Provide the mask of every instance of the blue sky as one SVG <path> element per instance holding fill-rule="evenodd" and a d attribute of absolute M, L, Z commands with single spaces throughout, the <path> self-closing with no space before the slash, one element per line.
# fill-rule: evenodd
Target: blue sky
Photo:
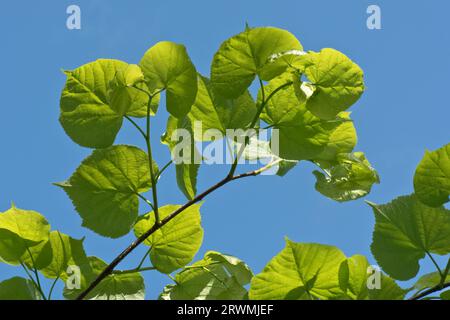
<path fill-rule="evenodd" d="M 381 176 L 381 181 L 367 198 L 376 203 L 385 203 L 398 196 L 411 193 L 413 173 L 425 150 L 438 148 L 449 141 L 448 86 L 450 82 L 450 35 L 448 31 L 449 2 L 444 0 L 422 1 L 366 1 L 362 0 L 274 1 L 143 1 L 96 0 L 84 1 L 16 1 L 2 2 L 0 14 L 1 113 L 0 128 L 0 211 L 7 211 L 12 200 L 21 208 L 37 210 L 46 216 L 53 228 L 76 237 L 86 236 L 85 246 L 87 253 L 109 261 L 132 241 L 132 235 L 115 240 L 105 239 L 80 226 L 81 221 L 66 194 L 50 183 L 68 178 L 81 161 L 91 152 L 75 144 L 65 135 L 58 121 L 60 93 L 66 79 L 60 69 L 70 69 L 99 58 L 115 58 L 136 64 L 148 48 L 161 39 L 184 43 L 199 72 L 207 75 L 212 57 L 222 41 L 243 30 L 246 21 L 251 26 L 274 26 L 287 29 L 296 35 L 306 49 L 316 51 L 326 47 L 336 48 L 346 54 L 361 66 L 365 73 L 367 91 L 351 110 L 358 133 L 359 141 L 356 149 L 364 152 Z M 199 257 L 208 249 L 232 254 L 246 261 L 257 274 L 284 245 L 284 236 L 299 242 L 315 242 L 336 245 L 348 255 L 364 254 L 374 263 L 369 249 L 374 221 L 371 210 L 362 200 L 341 204 L 331 201 L 315 191 L 311 165 L 302 164 L 283 178 L 267 176 L 242 180 L 210 195 L 202 208 L 205 237 Z M 185 202 L 175 183 L 173 169 L 160 181 L 160 197 L 163 204 Z M 148 298 L 155 298 L 165 284 L 171 282 L 167 277 L 151 272 L 145 274 Z M 199 190 L 204 189 L 219 179 L 226 171 L 225 166 L 201 168 Z M 82 30 L 66 29 L 66 7 L 71 4 L 79 4 L 82 14 Z M 366 24 L 368 4 L 378 4 L 382 11 L 382 30 L 367 30 Z M 139 135 L 126 123 L 116 142 L 143 146 Z M 19 269 L 0 264 L 0 280 L 22 273 Z M 155 138 L 164 131 L 166 114 L 162 111 L 153 129 Z M 164 164 L 169 157 L 165 147 L 157 146 L 154 152 L 158 164 Z M 120 267 L 134 267 L 145 250 L 141 248 Z M 433 270 L 429 263 L 424 263 L 424 272 Z"/>

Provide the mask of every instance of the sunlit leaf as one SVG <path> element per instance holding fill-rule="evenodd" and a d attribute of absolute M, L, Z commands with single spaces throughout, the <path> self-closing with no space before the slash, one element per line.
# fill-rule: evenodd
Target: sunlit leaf
<path fill-rule="evenodd" d="M 211 79 L 214 89 L 226 97 L 237 97 L 246 91 L 257 75 L 263 80 L 269 80 L 280 74 L 286 69 L 286 65 L 281 65 L 277 68 L 269 67 L 270 59 L 274 54 L 291 50 L 303 50 L 300 43 L 290 32 L 280 29 L 271 27 L 250 28 L 236 35 L 223 42 L 219 49 L 214 56 L 211 68 Z"/>
<path fill-rule="evenodd" d="M 187 267 L 178 273 L 175 277 L 176 284 L 166 286 L 160 296 L 160 299 L 165 300 L 241 300 L 247 296 L 247 291 L 244 286 L 248 285 L 253 275 L 249 267 L 242 261 L 235 257 L 212 251 L 210 251 L 205 254 L 204 258 Z"/>
<path fill-rule="evenodd" d="M 326 245 L 317 244 L 297 243 L 287 240 L 285 248 L 269 262 L 262 272 L 253 278 L 249 294 L 250 299 L 262 300 L 271 299 L 293 300 L 294 299 L 325 299 L 336 298 L 342 295 L 343 293 L 339 283 L 339 270 L 341 263 L 347 258 L 338 248 Z"/>
<path fill-rule="evenodd" d="M 185 116 L 189 111 L 195 99 L 197 91 L 197 72 L 189 57 L 185 47 L 182 45 L 167 41 L 163 41 L 156 44 L 145 53 L 139 64 L 142 69 L 145 79 L 149 88 L 152 93 L 158 90 L 166 89 L 166 107 L 169 113 L 178 118 Z"/>
<path fill-rule="evenodd" d="M 151 186 L 147 154 L 137 147 L 122 145 L 118 145 L 106 149 L 96 150 L 84 160 L 67 182 L 59 184 L 66 192 L 71 199 L 77 211 L 83 220 L 83 225 L 97 233 L 104 236 L 115 238 L 125 235 L 130 231 L 138 215 L 138 194 L 147 191 Z M 153 163 L 154 171 L 157 172 L 157 165 Z"/>
<path fill-rule="evenodd" d="M 201 226 L 200 205 L 194 204 L 185 210 L 162 227 L 145 240 L 144 244 L 151 246 L 150 257 L 153 266 L 163 273 L 170 273 L 178 269 L 183 267 L 191 261 L 199 249 L 203 239 L 203 230 Z M 155 222 L 155 215 L 153 211 L 139 218 L 134 228 L 135 236 L 139 237 L 151 228 Z M 161 219 L 163 219 L 182 206 L 177 205 L 168 205 L 161 207 L 158 211 Z"/>
<path fill-rule="evenodd" d="M 415 192 L 421 201 L 430 206 L 437 207 L 442 205 L 449 201 L 450 187 L 450 144 L 448 144 L 443 147 L 432 152 L 427 151 L 416 170 L 414 178 L 414 186 Z"/>
<path fill-rule="evenodd" d="M 407 280 L 413 278 L 417 273 L 419 269 L 419 260 L 423 258 L 427 252 L 444 255 L 450 252 L 450 215 L 448 210 L 442 207 L 436 208 L 432 208 L 425 205 L 420 202 L 415 195 L 399 197 L 387 204 L 379 205 L 368 203 L 372 208 L 376 219 L 375 229 L 373 235 L 373 241 L 371 247 L 372 252 L 380 267 L 388 274 L 394 278 L 400 280 Z"/>

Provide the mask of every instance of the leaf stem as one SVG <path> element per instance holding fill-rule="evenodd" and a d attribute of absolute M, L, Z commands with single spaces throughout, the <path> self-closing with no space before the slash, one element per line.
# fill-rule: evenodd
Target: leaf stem
<path fill-rule="evenodd" d="M 48 300 L 51 300 L 51 298 L 54 288 L 56 284 L 59 279 L 59 275 L 53 282 L 50 289 L 48 296 Z"/>
<path fill-rule="evenodd" d="M 151 200 L 149 200 L 141 194 L 137 192 L 136 191 L 136 195 L 149 205 L 152 209 L 152 210 L 156 210 L 155 209 L 153 205 L 150 201 Z"/>
<path fill-rule="evenodd" d="M 450 271 L 450 258 L 449 258 L 445 269 L 441 278 L 440 285 L 443 286 Z"/>
<path fill-rule="evenodd" d="M 44 293 L 43 293 L 42 289 L 38 283 L 35 280 L 29 272 L 27 268 L 24 264 L 24 263 L 20 261 L 20 263 L 22 267 L 26 273 L 28 277 L 32 282 L 36 289 L 37 290 L 38 290 L 43 300 L 47 300 Z"/>
<path fill-rule="evenodd" d="M 127 274 L 141 272 L 157 270 L 156 269 L 155 267 L 145 267 L 143 268 L 137 268 L 126 270 L 114 270 L 110 273 L 113 274 Z"/>
<path fill-rule="evenodd" d="M 150 116 L 151 104 L 153 97 L 152 95 L 149 95 L 149 99 L 147 107 L 146 126 L 146 133 L 145 138 L 147 149 L 148 158 L 151 180 L 152 186 L 153 206 L 155 217 L 156 225 L 160 224 L 160 220 L 158 211 L 158 207 L 157 188 L 154 169 L 153 166 L 153 159 L 150 138 Z"/>
<path fill-rule="evenodd" d="M 445 277 L 443 274 L 443 273 L 439 266 L 431 254 L 427 251 L 426 252 L 426 253 L 431 260 L 435 266 L 440 275 L 441 279 Z"/>
<path fill-rule="evenodd" d="M 150 253 L 152 248 L 151 246 L 146 252 L 145 254 L 136 268 L 136 269 L 140 269 L 144 263 L 145 261 L 145 260 Z"/>
<path fill-rule="evenodd" d="M 294 82 L 290 81 L 278 87 L 273 91 L 271 92 L 267 98 L 268 99 L 263 99 L 251 123 L 247 129 L 247 130 L 250 129 L 254 128 L 264 108 L 273 96 L 281 90 L 288 86 L 294 84 L 292 83 Z M 241 146 L 239 151 L 232 165 L 228 175 L 231 177 L 234 175 L 237 168 L 238 162 L 242 155 L 245 149 L 249 142 L 249 139 L 246 139 L 243 145 Z M 260 81 L 261 86 L 262 85 L 262 81 Z"/>
<path fill-rule="evenodd" d="M 169 162 L 165 164 L 161 170 L 157 173 L 156 177 L 156 181 L 158 181 L 160 177 L 161 177 L 163 173 L 173 162 L 171 159 Z"/>
<path fill-rule="evenodd" d="M 138 124 L 130 117 L 126 115 L 124 117 L 139 131 L 144 138 L 145 139 L 147 139 L 146 133 L 142 130 Z"/>
<path fill-rule="evenodd" d="M 39 275 L 35 266 L 35 262 L 33 257 L 28 247 L 27 246 L 27 251 L 33 265 L 33 266 L 32 270 L 35 275 L 36 279 L 36 282 L 39 288 L 39 290 L 42 295 L 44 300 L 47 300 L 43 291 L 42 288 L 40 281 Z"/>

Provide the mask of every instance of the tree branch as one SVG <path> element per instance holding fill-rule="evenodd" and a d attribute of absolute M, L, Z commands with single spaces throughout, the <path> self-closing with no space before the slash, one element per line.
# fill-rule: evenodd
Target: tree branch
<path fill-rule="evenodd" d="M 134 241 L 113 260 L 81 294 L 75 300 L 83 300 L 100 282 L 114 271 L 115 267 L 137 247 L 151 235 L 162 227 L 182 212 L 194 204 L 198 202 L 211 193 L 232 181 L 252 176 L 256 176 L 273 166 L 273 162 L 259 169 L 245 173 L 230 177 L 231 176 L 226 176 L 225 178 L 198 195 L 193 199 L 189 201 L 166 217 L 160 221 L 160 224 L 156 223 L 146 232 Z"/>

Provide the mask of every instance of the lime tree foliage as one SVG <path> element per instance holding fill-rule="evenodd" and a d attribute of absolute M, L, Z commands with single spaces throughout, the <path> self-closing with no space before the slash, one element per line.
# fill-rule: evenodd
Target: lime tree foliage
<path fill-rule="evenodd" d="M 381 271 L 371 269 L 367 258 L 361 255 L 347 256 L 335 246 L 312 243 L 299 243 L 286 239 L 286 246 L 256 276 L 245 262 L 234 256 L 214 251 L 207 251 L 203 258 L 193 261 L 202 244 L 204 232 L 201 221 L 202 202 L 209 194 L 233 181 L 256 176 L 271 168 L 282 177 L 300 163 L 309 162 L 317 166 L 315 189 L 324 196 L 339 202 L 351 201 L 366 196 L 380 179 L 364 153 L 356 150 L 357 136 L 349 108 L 356 103 L 364 91 L 363 70 L 342 52 L 329 48 L 314 52 L 305 50 L 299 40 L 288 31 L 271 27 L 248 28 L 226 40 L 214 55 L 209 75 L 199 74 L 183 45 L 167 41 L 157 43 L 146 52 L 137 65 L 111 59 L 100 59 L 65 72 L 67 79 L 61 95 L 59 120 L 66 133 L 77 145 L 94 150 L 65 181 L 56 183 L 69 197 L 84 226 L 103 237 L 118 238 L 134 232 L 136 239 L 110 263 L 84 252 L 83 242 L 52 228 L 44 216 L 34 211 L 20 209 L 14 205 L 0 215 L 0 261 L 21 268 L 23 276 L 0 281 L 0 299 L 51 299 L 57 281 L 65 283 L 62 295 L 67 299 L 145 299 L 145 284 L 142 273 L 153 271 L 167 275 L 170 282 L 159 295 L 162 300 L 189 299 L 404 299 L 449 298 L 449 264 L 439 267 L 432 255 L 448 255 L 450 251 L 450 214 L 443 205 L 448 201 L 450 189 L 449 145 L 425 155 L 418 167 L 414 179 L 415 194 L 400 197 L 386 204 L 367 203 L 373 210 L 376 221 L 371 249 Z M 233 159 L 228 175 L 207 189 L 198 193 L 197 178 L 201 166 L 199 161 L 173 161 L 178 145 L 172 138 L 179 128 L 193 134 L 182 155 L 187 160 L 204 159 L 195 146 L 215 139 L 206 134 L 209 128 L 225 134 L 228 129 L 240 129 L 244 132 L 265 127 L 273 129 L 271 139 L 263 141 L 254 136 L 229 144 Z M 176 174 L 176 184 L 188 200 L 183 204 L 159 204 L 157 184 L 172 163 Z M 129 145 L 114 145 L 115 139 L 125 122 L 134 127 L 145 144 L 145 150 Z M 395 280 L 409 280 L 419 275 L 421 258 L 430 257 L 436 266 L 436 272 L 421 276 L 411 288 L 401 288 Z M 117 265 L 140 245 L 147 249 L 138 266 L 128 270 L 118 270 Z M 160 102 L 169 112 L 166 132 L 161 138 L 153 136 L 152 123 L 161 120 L 157 117 Z M 239 161 L 243 158 L 250 160 L 266 158 L 267 164 L 248 172 L 239 172 Z M 167 146 L 167 163 L 157 164 L 153 159 L 152 146 L 156 142 Z M 256 95 L 251 95 L 248 88 L 254 83 L 260 87 Z M 195 122 L 202 122 L 201 132 L 195 130 Z M 144 205 L 148 210 L 139 212 Z"/>

